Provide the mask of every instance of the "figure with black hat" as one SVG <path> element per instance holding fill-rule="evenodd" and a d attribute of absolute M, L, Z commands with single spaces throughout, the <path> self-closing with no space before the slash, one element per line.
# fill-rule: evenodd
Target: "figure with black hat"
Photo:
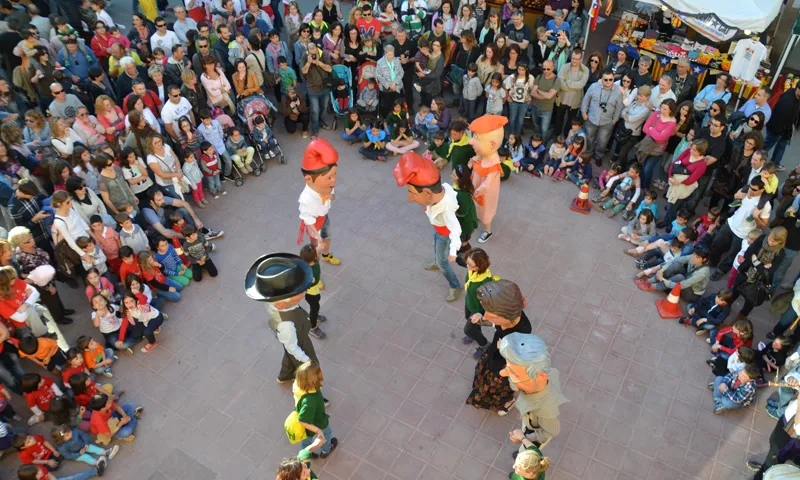
<path fill-rule="evenodd" d="M 332 202 L 335 198 L 334 189 L 336 183 L 338 154 L 334 147 L 327 140 L 320 138 L 315 138 L 307 145 L 303 158 L 301 168 L 306 185 L 299 198 L 300 224 L 297 241 L 298 245 L 302 244 L 304 236 L 308 235 L 312 243 L 318 248 L 321 260 L 336 266 L 342 264 L 339 259 L 330 254 L 330 221 L 328 214 Z"/>
<path fill-rule="evenodd" d="M 285 348 L 280 372 L 277 381 L 281 383 L 292 381 L 299 366 L 310 360 L 318 362 L 314 347 L 309 335 L 311 327 L 307 312 L 298 305 L 314 280 L 312 269 L 300 256 L 287 253 L 274 253 L 260 257 L 248 270 L 245 281 L 245 290 L 248 297 L 257 301 L 270 303 L 270 311 L 269 325 Z"/>
<path fill-rule="evenodd" d="M 461 245 L 461 228 L 456 213 L 459 207 L 456 193 L 452 186 L 441 182 L 440 173 L 433 161 L 422 157 L 413 151 L 404 154 L 394 168 L 394 176 L 399 187 L 407 185 L 408 201 L 425 207 L 425 212 L 434 229 L 434 248 L 435 262 L 424 266 L 428 270 L 440 270 L 447 280 L 450 288 L 446 300 L 450 302 L 455 301 L 461 293 L 460 283 L 450 264 L 456 260 L 457 253 Z"/>

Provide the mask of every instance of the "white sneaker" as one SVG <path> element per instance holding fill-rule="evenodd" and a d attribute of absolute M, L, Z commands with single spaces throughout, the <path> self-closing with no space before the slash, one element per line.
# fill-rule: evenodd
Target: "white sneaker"
<path fill-rule="evenodd" d="M 268 150 L 267 152 L 267 156 L 270 158 L 274 158 L 276 155 L 274 151 L 272 150 Z"/>
<path fill-rule="evenodd" d="M 109 460 L 113 459 L 115 457 L 119 450 L 119 445 L 115 445 L 110 448 L 105 450 L 102 455 L 106 455 Z"/>
<path fill-rule="evenodd" d="M 479 238 L 477 241 L 480 243 L 485 243 L 491 238 L 492 234 L 492 232 L 483 232 L 483 233 Z"/>

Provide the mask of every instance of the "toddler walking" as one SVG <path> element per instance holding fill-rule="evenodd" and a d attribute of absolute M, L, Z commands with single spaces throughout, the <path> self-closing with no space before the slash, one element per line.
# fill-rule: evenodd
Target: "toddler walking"
<path fill-rule="evenodd" d="M 300 252 L 300 257 L 311 266 L 314 278 L 313 282 L 306 292 L 305 299 L 309 305 L 309 319 L 311 326 L 310 335 L 319 339 L 323 339 L 327 336 L 319 327 L 319 323 L 328 320 L 325 316 L 319 314 L 320 308 L 321 290 L 325 288 L 321 278 L 321 270 L 317 250 L 312 243 L 303 246 Z"/>

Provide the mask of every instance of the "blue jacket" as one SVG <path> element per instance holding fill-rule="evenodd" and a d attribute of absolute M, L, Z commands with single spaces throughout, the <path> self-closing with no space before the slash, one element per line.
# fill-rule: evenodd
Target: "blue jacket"
<path fill-rule="evenodd" d="M 61 49 L 58 55 L 58 61 L 65 69 L 66 73 L 76 76 L 83 80 L 89 78 L 88 73 L 90 67 L 99 66 L 98 60 L 92 51 L 88 48 L 84 53 L 80 49 L 74 54 L 68 52 L 66 47 Z"/>
<path fill-rule="evenodd" d="M 163 273 L 168 276 L 175 276 L 179 275 L 179 271 L 183 263 L 180 257 L 176 252 L 172 245 L 168 245 L 168 249 L 167 253 L 163 254 L 156 252 L 155 257 L 157 262 L 161 264 L 161 268 Z"/>
<path fill-rule="evenodd" d="M 72 438 L 64 443 L 57 445 L 57 448 L 62 455 L 69 460 L 76 460 L 81 455 L 80 450 L 85 446 L 91 443 L 87 434 L 76 428 L 72 428 Z"/>
<path fill-rule="evenodd" d="M 717 293 L 702 298 L 692 306 L 696 309 L 693 317 L 697 319 L 702 318 L 706 318 L 709 325 L 720 325 L 726 320 L 731 310 L 730 304 L 722 307 L 716 305 L 716 300 Z"/>

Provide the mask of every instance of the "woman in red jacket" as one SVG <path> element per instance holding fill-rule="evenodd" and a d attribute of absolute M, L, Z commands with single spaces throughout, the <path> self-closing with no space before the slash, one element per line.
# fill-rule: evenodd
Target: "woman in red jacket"
<path fill-rule="evenodd" d="M 95 24 L 95 34 L 90 43 L 91 48 L 101 65 L 106 69 L 108 64 L 108 59 L 110 56 L 110 48 L 114 40 L 110 33 L 108 32 L 106 24 L 102 21 L 98 20 Z"/>
<path fill-rule="evenodd" d="M 33 287 L 17 277 L 16 272 L 12 266 L 5 266 L 0 268 L 0 317 L 5 324 L 13 329 L 13 337 L 18 338 L 26 334 L 32 334 L 37 337 L 46 334 L 48 330 L 35 307 L 36 303 L 40 296 L 39 292 Z"/>
<path fill-rule="evenodd" d="M 669 140 L 676 128 L 676 119 L 677 103 L 671 99 L 667 99 L 662 102 L 660 107 L 657 111 L 652 113 L 645 123 L 642 131 L 644 136 L 637 146 L 637 158 L 642 165 L 641 186 L 645 191 L 649 188 L 655 169 L 660 165 L 660 161 Z"/>

